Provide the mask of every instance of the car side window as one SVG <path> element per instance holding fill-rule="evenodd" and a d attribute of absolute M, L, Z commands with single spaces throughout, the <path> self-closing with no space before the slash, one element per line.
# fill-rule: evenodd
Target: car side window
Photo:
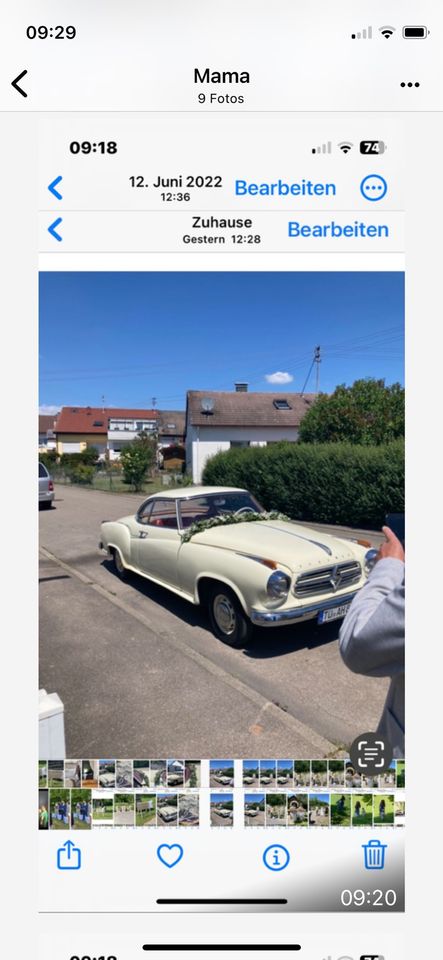
<path fill-rule="evenodd" d="M 150 526 L 155 526 L 177 530 L 176 503 L 174 499 L 157 499 L 153 501 L 153 507 L 148 522 Z"/>
<path fill-rule="evenodd" d="M 150 515 L 152 511 L 153 501 L 147 501 L 139 510 L 136 518 L 139 523 L 144 524 L 148 524 Z"/>
<path fill-rule="evenodd" d="M 42 463 L 39 463 L 39 478 L 44 478 L 48 477 L 48 472 L 45 467 Z"/>

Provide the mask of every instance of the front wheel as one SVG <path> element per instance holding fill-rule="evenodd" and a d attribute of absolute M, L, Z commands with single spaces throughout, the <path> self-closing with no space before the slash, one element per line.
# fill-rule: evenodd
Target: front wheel
<path fill-rule="evenodd" d="M 112 561 L 114 570 L 121 580 L 127 580 L 128 572 L 123 563 L 120 552 L 115 548 L 112 553 Z"/>
<path fill-rule="evenodd" d="M 207 601 L 209 616 L 212 630 L 216 637 L 227 645 L 234 647 L 244 645 L 250 637 L 252 632 L 252 623 L 246 616 L 235 594 L 227 587 L 222 584 L 215 584 L 209 588 Z"/>

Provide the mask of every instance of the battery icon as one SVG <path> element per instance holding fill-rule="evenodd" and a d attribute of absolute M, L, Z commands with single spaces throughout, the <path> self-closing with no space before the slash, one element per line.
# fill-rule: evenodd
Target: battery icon
<path fill-rule="evenodd" d="M 424 39 L 428 37 L 429 32 L 426 26 L 403 26 L 403 38 L 408 39 Z"/>
<path fill-rule="evenodd" d="M 383 155 L 386 149 L 386 145 L 384 141 L 378 140 L 367 140 L 360 142 L 360 153 L 367 155 Z"/>

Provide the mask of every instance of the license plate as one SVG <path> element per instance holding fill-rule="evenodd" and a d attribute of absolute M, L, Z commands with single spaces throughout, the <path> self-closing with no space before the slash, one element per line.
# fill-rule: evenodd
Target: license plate
<path fill-rule="evenodd" d="M 349 609 L 350 602 L 334 607 L 328 609 L 320 612 L 318 616 L 318 623 L 321 624 L 335 620 L 344 617 Z"/>

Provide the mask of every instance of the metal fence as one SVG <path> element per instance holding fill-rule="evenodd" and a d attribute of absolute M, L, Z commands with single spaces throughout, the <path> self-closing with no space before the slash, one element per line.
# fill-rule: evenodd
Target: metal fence
<path fill-rule="evenodd" d="M 48 467 L 55 484 L 63 484 L 116 493 L 134 493 L 134 485 L 124 482 L 121 470 L 111 469 L 106 465 L 97 464 L 85 471 L 82 479 L 81 471 L 55 464 Z M 138 492 L 150 494 L 167 487 L 186 486 L 190 481 L 181 473 L 162 471 L 157 471 L 146 480 Z"/>

